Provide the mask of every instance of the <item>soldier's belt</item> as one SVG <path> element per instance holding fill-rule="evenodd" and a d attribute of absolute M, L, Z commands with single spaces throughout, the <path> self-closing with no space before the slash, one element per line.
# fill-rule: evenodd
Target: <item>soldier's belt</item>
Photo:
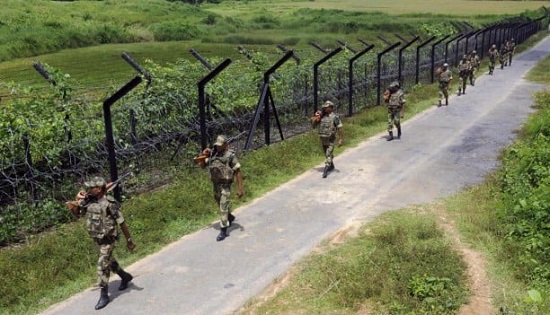
<path fill-rule="evenodd" d="M 106 236 L 102 238 L 96 238 L 95 240 L 98 245 L 109 245 L 114 243 L 116 239 L 116 237 L 114 236 Z"/>

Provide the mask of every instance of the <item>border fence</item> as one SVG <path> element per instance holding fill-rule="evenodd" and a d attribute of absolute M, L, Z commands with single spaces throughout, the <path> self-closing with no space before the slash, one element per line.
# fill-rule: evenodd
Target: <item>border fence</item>
<path fill-rule="evenodd" d="M 49 72 L 38 62 L 34 67 L 61 95 L 55 100 L 47 96 L 24 101 L 29 108 L 23 113 L 12 113 L 11 119 L 0 125 L 6 138 L 0 144 L 0 225 L 11 224 L 13 232 L 8 235 L 0 235 L 0 245 L 17 240 L 19 214 L 22 208 L 45 207 L 50 201 L 71 200 L 75 187 L 67 187 L 64 182 L 78 183 L 95 174 L 110 175 L 109 181 L 117 181 L 119 170 L 126 172 L 142 163 L 146 155 L 162 154 L 191 163 L 191 155 L 212 144 L 217 134 L 223 133 L 233 138 L 237 150 L 246 151 L 264 146 L 310 130 L 309 118 L 323 100 L 331 99 L 341 115 L 351 116 L 368 107 L 380 105 L 384 88 L 397 79 L 406 91 L 418 84 L 434 84 L 434 69 L 446 62 L 452 67 L 458 64 L 462 55 L 477 50 L 482 60 L 493 43 L 499 47 L 512 37 L 518 45 L 543 28 L 544 16 L 534 20 L 519 18 L 496 23 L 477 30 L 467 23 L 456 24 L 458 33 L 439 37 L 421 38 L 413 34 L 395 35 L 398 40 L 379 39 L 385 44 L 380 47 L 359 38 L 357 45 L 339 41 L 335 49 L 329 50 L 311 42 L 317 50 L 306 60 L 318 60 L 312 64 L 305 63 L 308 52 L 291 50 L 281 45 L 277 47 L 285 54 L 273 64 L 259 61 L 243 47 L 238 48 L 248 60 L 235 66 L 242 70 L 248 62 L 260 69 L 250 73 L 232 70 L 234 62 L 228 58 L 215 66 L 194 50 L 189 50 L 200 63 L 174 64 L 175 71 L 162 72 L 140 65 L 125 53 L 121 57 L 138 72 L 137 76 L 110 96 L 99 107 L 82 98 L 72 98 L 63 78 Z M 57 217 L 37 218 L 31 229 L 39 230 L 68 219 L 64 214 Z M 176 77 L 193 85 L 193 89 L 180 88 L 171 82 Z M 50 118 L 32 114 L 47 107 L 55 107 Z M 229 94 L 240 94 L 240 98 L 231 107 L 224 104 Z M 142 81 L 147 80 L 139 95 L 132 92 Z M 2 101 L 3 110 L 10 111 L 7 102 L 18 103 L 18 99 Z M 114 196 L 120 200 L 122 192 L 116 191 Z M 243 84 L 245 78 L 253 84 Z M 62 125 L 51 126 L 60 121 Z M 191 74 L 182 79 L 185 73 Z"/>

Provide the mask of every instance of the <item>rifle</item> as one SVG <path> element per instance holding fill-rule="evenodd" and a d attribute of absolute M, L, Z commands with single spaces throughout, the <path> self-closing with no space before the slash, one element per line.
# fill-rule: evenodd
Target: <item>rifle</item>
<path fill-rule="evenodd" d="M 211 158 L 211 157 L 216 155 L 217 154 L 217 150 L 215 146 L 210 150 L 210 154 L 207 155 L 202 153 L 198 156 L 193 159 L 194 163 L 200 165 L 205 163 L 206 158 Z M 231 143 L 242 136 L 242 135 L 246 133 L 246 131 L 244 131 L 234 136 L 226 139 L 226 143 L 229 144 Z"/>
<path fill-rule="evenodd" d="M 65 203 L 69 209 L 69 210 L 75 214 L 78 214 L 78 207 L 84 206 L 88 204 L 93 201 L 94 201 L 94 197 L 91 195 L 87 193 L 85 193 L 85 198 L 81 200 L 68 201 L 66 202 Z M 108 192 L 112 190 L 125 178 L 131 175 L 132 173 L 133 172 L 128 172 L 117 179 L 116 181 L 107 183 L 106 186 L 106 192 Z"/>

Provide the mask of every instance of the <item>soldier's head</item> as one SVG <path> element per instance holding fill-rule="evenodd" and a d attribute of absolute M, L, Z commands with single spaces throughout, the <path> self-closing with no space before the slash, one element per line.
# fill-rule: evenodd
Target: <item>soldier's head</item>
<path fill-rule="evenodd" d="M 450 66 L 449 65 L 448 63 L 444 63 L 442 67 L 445 69 L 446 69 Z"/>
<path fill-rule="evenodd" d="M 100 177 L 93 177 L 88 181 L 83 184 L 88 188 L 88 193 L 96 197 L 97 197 L 101 194 L 105 193 L 107 184 L 104 178 Z"/>
<path fill-rule="evenodd" d="M 390 83 L 389 88 L 392 91 L 397 91 L 399 89 L 399 85 L 400 86 L 398 81 L 394 81 Z"/>
<path fill-rule="evenodd" d="M 219 152 L 222 152 L 227 148 L 228 144 L 227 137 L 224 135 L 218 135 L 214 144 L 214 145 Z"/>
<path fill-rule="evenodd" d="M 472 55 L 476 55 L 477 54 L 476 50 L 473 50 L 472 53 Z"/>
<path fill-rule="evenodd" d="M 490 47 L 493 49 L 496 49 L 496 44 L 494 44 Z"/>
<path fill-rule="evenodd" d="M 334 105 L 330 100 L 327 100 L 322 106 L 322 110 L 328 113 L 331 113 L 333 111 Z"/>
<path fill-rule="evenodd" d="M 463 54 L 462 59 L 463 60 L 465 61 L 468 57 L 468 55 L 467 54 Z"/>

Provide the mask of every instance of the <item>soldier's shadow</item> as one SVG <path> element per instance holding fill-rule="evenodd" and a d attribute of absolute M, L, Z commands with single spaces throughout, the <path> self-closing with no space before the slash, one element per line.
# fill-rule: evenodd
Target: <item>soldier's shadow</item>
<path fill-rule="evenodd" d="M 233 231 L 237 230 L 241 231 L 245 231 L 245 227 L 240 224 L 234 221 L 235 222 L 232 222 L 231 226 L 228 227 L 227 232 L 230 236 Z M 219 224 L 216 224 L 212 226 L 214 229 L 220 231 L 221 228 Z"/>
<path fill-rule="evenodd" d="M 129 283 L 127 288 L 126 289 L 122 291 L 118 290 L 121 280 L 119 279 L 120 280 L 115 280 L 109 283 L 109 292 L 110 300 L 112 301 L 116 299 L 118 297 L 122 295 L 130 293 L 132 291 L 141 291 L 145 289 L 142 287 L 137 286 L 133 281 Z M 99 291 L 99 287 L 95 290 Z"/>

